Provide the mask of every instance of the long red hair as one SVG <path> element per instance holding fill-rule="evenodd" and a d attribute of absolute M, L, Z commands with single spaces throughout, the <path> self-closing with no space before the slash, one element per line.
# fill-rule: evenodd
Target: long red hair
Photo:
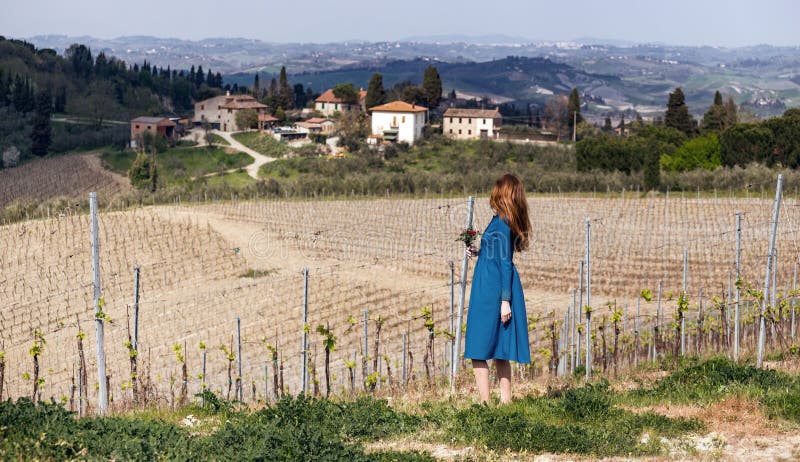
<path fill-rule="evenodd" d="M 514 248 L 517 251 L 525 250 L 530 246 L 531 228 L 527 201 L 524 188 L 520 179 L 512 174 L 505 174 L 496 181 L 490 197 L 490 205 L 495 212 L 508 223 L 511 231 Z"/>

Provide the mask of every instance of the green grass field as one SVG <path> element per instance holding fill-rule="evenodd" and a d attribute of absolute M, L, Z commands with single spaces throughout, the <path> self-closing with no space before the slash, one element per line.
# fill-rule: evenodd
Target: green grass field
<path fill-rule="evenodd" d="M 289 148 L 284 144 L 280 143 L 269 135 L 256 132 L 245 132 L 232 135 L 236 140 L 248 147 L 262 154 L 270 157 L 279 158 L 283 156 L 289 152 Z"/>
<path fill-rule="evenodd" d="M 208 136 L 213 144 L 221 146 L 230 146 L 230 143 L 225 139 L 219 135 L 218 135 L 214 133 L 209 133 Z"/>
<path fill-rule="evenodd" d="M 210 173 L 221 172 L 227 170 L 244 167 L 252 162 L 252 158 L 246 154 L 240 153 L 228 154 L 225 148 L 217 147 L 213 148 L 177 147 L 156 155 L 160 181 L 167 183 L 186 182 Z M 137 154 L 132 151 L 123 151 L 104 153 L 101 157 L 107 167 L 112 171 L 126 176 L 129 169 Z M 238 174 L 235 178 L 214 180 L 219 182 L 230 180 L 235 184 L 246 185 Z"/>

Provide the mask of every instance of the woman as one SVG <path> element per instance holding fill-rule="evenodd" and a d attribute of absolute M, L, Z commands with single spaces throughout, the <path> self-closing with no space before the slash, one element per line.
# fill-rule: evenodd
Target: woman
<path fill-rule="evenodd" d="M 531 227 L 524 188 L 519 178 L 511 174 L 506 174 L 497 180 L 491 194 L 490 203 L 494 216 L 482 235 L 480 249 L 468 248 L 468 255 L 478 257 L 473 276 L 466 330 L 465 358 L 471 359 L 481 402 L 488 402 L 490 397 L 488 360 L 493 358 L 500 383 L 500 403 L 508 403 L 511 399 L 511 361 L 530 363 L 527 319 L 522 285 L 517 271 L 512 261 L 514 252 L 528 249 L 530 242 Z"/>

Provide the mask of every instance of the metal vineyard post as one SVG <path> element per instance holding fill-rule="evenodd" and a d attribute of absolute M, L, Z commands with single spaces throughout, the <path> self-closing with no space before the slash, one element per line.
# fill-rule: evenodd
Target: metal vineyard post
<path fill-rule="evenodd" d="M 98 401 L 98 410 L 101 415 L 105 415 L 107 410 L 108 398 L 104 344 L 104 314 L 102 311 L 101 287 L 99 261 L 99 240 L 97 200 L 96 192 L 90 192 L 90 218 L 92 270 L 93 276 L 93 298 L 95 318 L 97 348 L 98 388 L 99 392 Z"/>
<path fill-rule="evenodd" d="M 466 290 L 466 286 L 468 263 L 467 249 L 465 245 L 464 249 L 462 261 L 460 287 L 460 297 L 458 311 L 456 330 L 456 338 L 455 342 L 457 351 L 454 355 L 456 359 L 453 363 L 452 368 L 454 377 L 458 371 L 458 367 L 461 361 L 460 360 L 462 353 L 462 330 Z M 473 224 L 474 196 L 469 196 L 467 203 L 467 213 L 465 229 L 469 229 Z"/>
<path fill-rule="evenodd" d="M 778 176 L 775 201 L 771 226 L 770 241 L 767 255 L 767 259 L 765 281 L 760 313 L 759 333 L 757 357 L 757 367 L 761 368 L 763 364 L 764 346 L 766 329 L 765 320 L 765 314 L 767 307 L 767 301 L 770 291 L 770 285 L 771 273 L 773 270 L 773 257 L 775 250 L 775 243 L 779 214 L 779 208 L 782 191 L 783 175 L 779 174 Z"/>

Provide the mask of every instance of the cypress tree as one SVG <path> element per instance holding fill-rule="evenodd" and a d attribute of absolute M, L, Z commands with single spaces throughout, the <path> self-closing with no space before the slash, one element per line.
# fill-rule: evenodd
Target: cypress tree
<path fill-rule="evenodd" d="M 284 109 L 292 109 L 294 106 L 294 92 L 288 81 L 286 70 L 285 66 L 282 66 L 279 77 L 278 102 L 278 106 Z"/>
<path fill-rule="evenodd" d="M 254 79 L 253 92 L 255 97 L 258 98 L 260 97 L 260 83 L 259 74 L 258 71 L 255 75 Z"/>
<path fill-rule="evenodd" d="M 702 124 L 703 130 L 720 131 L 727 127 L 727 120 L 726 109 L 723 102 L 722 97 L 719 91 L 716 91 L 713 103 L 703 116 Z"/>
<path fill-rule="evenodd" d="M 677 87 L 674 92 L 670 93 L 667 105 L 667 109 L 664 121 L 666 126 L 678 129 L 690 136 L 694 130 L 693 123 L 693 119 L 689 112 L 685 102 L 685 96 L 680 87 Z"/>
<path fill-rule="evenodd" d="M 573 128 L 573 122 L 580 124 L 583 120 L 580 110 L 580 99 L 579 94 L 577 88 L 573 88 L 569 95 L 568 102 L 568 111 L 567 115 L 569 131 L 572 132 Z"/>
<path fill-rule="evenodd" d="M 439 106 L 442 98 L 442 82 L 438 71 L 436 67 L 431 65 L 426 68 L 423 76 L 422 89 L 426 102 L 429 108 L 433 109 Z"/>
<path fill-rule="evenodd" d="M 197 87 L 201 86 L 205 81 L 205 75 L 201 65 L 197 67 L 197 71 L 195 77 L 195 83 Z"/>
<path fill-rule="evenodd" d="M 385 103 L 385 97 L 386 97 L 382 79 L 382 74 L 375 72 L 372 76 L 369 83 L 365 100 L 365 105 L 368 109 Z"/>
<path fill-rule="evenodd" d="M 646 190 L 650 191 L 660 187 L 660 150 L 657 142 L 650 142 L 648 148 L 645 153 L 644 166 L 644 185 Z"/>
<path fill-rule="evenodd" d="M 612 123 L 610 117 L 606 117 L 604 122 L 604 126 L 602 127 L 602 131 L 608 133 L 612 132 L 613 130 Z"/>
<path fill-rule="evenodd" d="M 726 128 L 734 125 L 738 123 L 738 118 L 737 107 L 732 97 L 729 98 L 725 107 L 725 122 Z"/>
<path fill-rule="evenodd" d="M 43 89 L 38 94 L 36 98 L 35 113 L 31 135 L 32 144 L 31 145 L 31 151 L 33 154 L 41 157 L 47 155 L 52 138 L 50 120 L 52 113 L 52 96 L 49 89 Z"/>

